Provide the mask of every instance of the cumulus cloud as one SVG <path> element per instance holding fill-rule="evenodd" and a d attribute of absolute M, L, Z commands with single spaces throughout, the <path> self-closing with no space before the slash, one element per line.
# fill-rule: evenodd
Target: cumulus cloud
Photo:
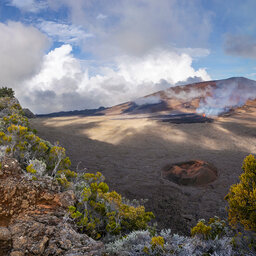
<path fill-rule="evenodd" d="M 27 79 L 33 75 L 40 70 L 41 61 L 45 51 L 48 47 L 49 43 L 47 37 L 35 28 L 31 26 L 26 26 L 18 22 L 10 22 L 6 24 L 0 22 L 0 84 L 13 87 L 18 90 L 22 90 L 24 89 L 19 87 L 23 80 Z"/>
<path fill-rule="evenodd" d="M 253 37 L 248 35 L 227 35 L 225 40 L 224 49 L 227 54 L 241 57 L 250 58 L 256 58 L 256 38 Z"/>
<path fill-rule="evenodd" d="M 36 13 L 48 7 L 48 5 L 45 1 L 41 0 L 38 1 L 34 0 L 10 0 L 9 3 L 10 6 L 14 6 L 22 10 L 23 11 Z"/>
<path fill-rule="evenodd" d="M 78 26 L 70 24 L 58 23 L 59 22 L 41 20 L 40 21 L 37 25 L 37 26 L 41 31 L 45 33 L 55 41 L 60 42 L 62 42 L 68 44 L 79 45 L 84 43 L 87 38 L 93 37 L 93 35 L 89 33 L 88 33 L 80 26 Z"/>
<path fill-rule="evenodd" d="M 69 110 L 91 108 L 95 108 L 101 106 L 110 106 L 141 97 L 159 90 L 164 89 L 180 81 L 186 80 L 190 77 L 199 77 L 204 80 L 209 80 L 210 78 L 206 71 L 203 69 L 194 70 L 192 66 L 192 58 L 185 54 L 180 54 L 163 50 L 154 51 L 141 57 L 123 56 L 115 59 L 113 67 L 107 66 L 98 66 L 98 72 L 95 74 L 90 72 L 90 64 L 86 65 L 72 55 L 72 47 L 69 45 L 63 45 L 47 54 L 44 58 L 41 70 L 32 79 L 28 79 L 23 85 L 27 88 L 25 92 L 19 93 L 18 97 L 23 105 L 28 107 L 37 113 L 46 113 L 63 110 Z"/>

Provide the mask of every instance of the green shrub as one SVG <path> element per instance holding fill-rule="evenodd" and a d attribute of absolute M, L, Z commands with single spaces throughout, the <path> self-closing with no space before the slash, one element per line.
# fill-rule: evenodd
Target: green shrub
<path fill-rule="evenodd" d="M 250 155 L 245 158 L 242 168 L 244 172 L 239 177 L 240 181 L 239 183 L 231 186 L 229 192 L 225 198 L 228 202 L 229 223 L 234 227 L 238 224 L 242 224 L 245 230 L 250 230 L 256 233 L 256 158 L 252 155 Z"/>
<path fill-rule="evenodd" d="M 220 219 L 219 217 L 215 216 L 214 218 L 210 218 L 210 219 L 207 224 L 206 221 L 203 219 L 199 220 L 196 226 L 191 229 L 191 235 L 194 236 L 198 236 L 206 240 L 211 239 L 220 238 L 228 234 L 229 232 L 229 230 L 227 226 L 225 221 Z"/>
<path fill-rule="evenodd" d="M 7 97 L 14 98 L 14 92 L 12 88 L 3 87 L 1 88 L 0 89 L 0 97 Z"/>
<path fill-rule="evenodd" d="M 115 191 L 109 192 L 109 187 L 104 181 L 104 177 L 99 171 L 96 174 L 88 173 L 82 175 L 77 178 L 81 181 L 75 185 L 78 192 L 78 196 L 81 200 L 76 207 L 70 207 L 69 209 L 71 217 L 75 219 L 81 230 L 96 239 L 103 237 L 114 235 L 123 235 L 135 230 L 147 229 L 149 223 L 154 216 L 152 212 L 146 212 L 144 206 L 135 206 L 124 203 L 122 196 Z"/>

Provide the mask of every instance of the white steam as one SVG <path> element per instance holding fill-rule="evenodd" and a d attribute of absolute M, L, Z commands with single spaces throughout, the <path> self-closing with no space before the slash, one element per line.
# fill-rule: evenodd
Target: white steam
<path fill-rule="evenodd" d="M 204 113 L 209 116 L 216 116 L 222 113 L 226 112 L 232 108 L 241 106 L 245 104 L 247 100 L 251 99 L 252 100 L 256 98 L 256 82 L 248 79 L 242 78 L 232 78 L 217 83 L 217 87 L 214 89 L 213 87 L 209 96 L 202 100 L 201 100 L 198 110 L 197 108 L 197 113 Z"/>
<path fill-rule="evenodd" d="M 169 90 L 165 92 L 168 98 L 174 98 L 179 100 L 186 101 L 186 102 L 196 98 L 206 97 L 206 95 L 208 95 L 211 90 L 211 89 L 209 86 L 204 89 L 197 89 L 183 90 L 177 93 L 172 89 Z"/>
<path fill-rule="evenodd" d="M 150 97 L 139 98 L 133 101 L 136 105 L 140 106 L 145 105 L 157 104 L 162 102 L 161 98 L 159 97 L 161 96 L 148 96 Z"/>

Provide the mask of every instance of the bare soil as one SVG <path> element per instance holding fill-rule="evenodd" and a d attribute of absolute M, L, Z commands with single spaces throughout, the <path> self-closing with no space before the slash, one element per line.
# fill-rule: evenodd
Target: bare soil
<path fill-rule="evenodd" d="M 242 171 L 241 167 L 244 158 L 251 153 L 256 154 L 256 106 L 250 106 L 236 111 L 229 116 L 216 118 L 213 123 L 195 123 L 175 124 L 152 119 L 146 117 L 124 118 L 126 116 L 110 116 L 84 117 L 78 116 L 51 118 L 38 118 L 31 121 L 32 127 L 37 129 L 39 136 L 48 140 L 53 143 L 57 141 L 66 148 L 67 154 L 70 158 L 74 169 L 79 165 L 79 169 L 85 167 L 91 172 L 101 171 L 104 175 L 111 188 L 130 198 L 145 198 L 150 199 L 146 205 L 147 210 L 152 210 L 155 214 L 160 227 L 170 228 L 174 231 L 180 233 L 188 233 L 199 218 L 207 218 L 217 215 L 224 218 L 227 214 L 225 209 L 226 205 L 224 198 L 231 185 L 238 182 L 238 178 Z M 187 161 L 198 159 L 213 164 L 217 169 L 218 176 L 215 181 L 206 185 L 194 187 L 178 185 L 161 177 L 161 172 L 164 166 Z"/>

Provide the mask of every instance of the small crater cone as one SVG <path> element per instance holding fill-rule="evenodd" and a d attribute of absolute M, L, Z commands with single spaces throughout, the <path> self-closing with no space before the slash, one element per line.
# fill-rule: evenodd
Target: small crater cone
<path fill-rule="evenodd" d="M 211 164 L 201 160 L 190 160 L 192 161 L 177 163 L 172 165 L 168 165 L 163 168 L 162 173 L 162 177 L 179 185 L 190 186 L 198 186 L 205 185 L 212 182 L 217 179 L 217 171 L 216 167 Z"/>

